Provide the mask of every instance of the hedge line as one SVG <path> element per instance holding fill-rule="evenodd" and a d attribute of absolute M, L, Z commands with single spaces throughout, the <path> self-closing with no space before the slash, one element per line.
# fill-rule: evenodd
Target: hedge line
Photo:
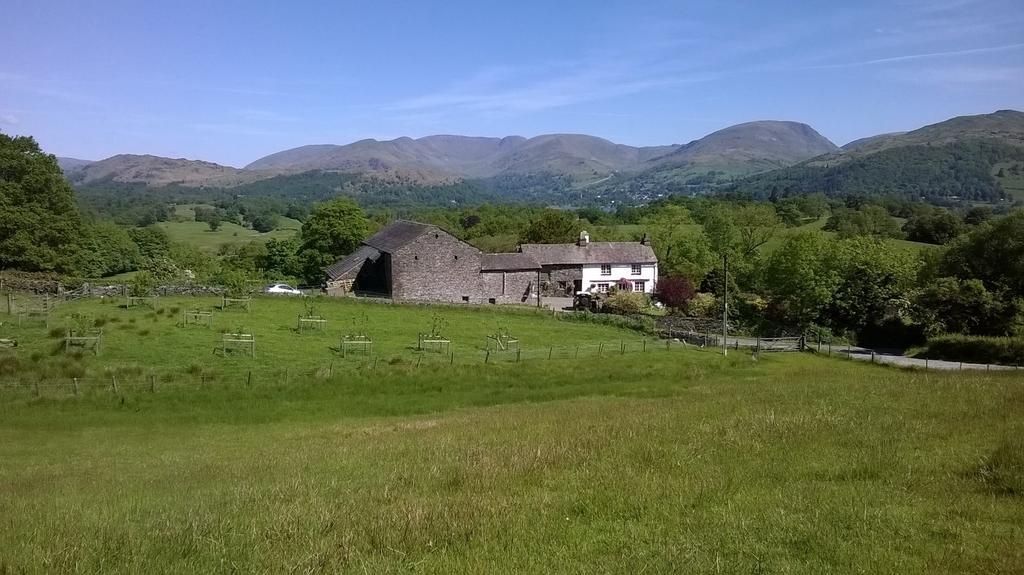
<path fill-rule="evenodd" d="M 930 338 L 923 352 L 919 355 L 926 358 L 975 363 L 986 363 L 1008 365 L 1024 365 L 1024 337 L 994 337 L 955 335 L 945 335 Z"/>

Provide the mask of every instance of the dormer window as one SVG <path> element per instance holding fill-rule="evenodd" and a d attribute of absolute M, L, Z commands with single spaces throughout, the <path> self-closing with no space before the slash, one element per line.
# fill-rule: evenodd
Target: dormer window
<path fill-rule="evenodd" d="M 611 265 L 609 264 L 602 264 L 600 268 L 600 275 L 605 276 L 610 276 L 612 272 Z"/>

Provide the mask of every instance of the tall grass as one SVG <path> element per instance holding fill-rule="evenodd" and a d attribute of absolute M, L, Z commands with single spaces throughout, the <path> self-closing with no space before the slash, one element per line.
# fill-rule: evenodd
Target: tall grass
<path fill-rule="evenodd" d="M 921 373 L 794 354 L 760 359 L 686 351 L 514 364 L 401 367 L 378 373 L 355 370 L 329 379 L 257 383 L 248 388 L 220 381 L 201 389 L 95 390 L 72 399 L 22 397 L 0 402 L 0 572 L 386 572 L 575 573 L 585 572 L 986 573 L 1015 571 L 1024 561 L 1024 499 L 1008 489 L 1007 439 L 1024 437 L 1024 389 L 1014 374 Z"/>

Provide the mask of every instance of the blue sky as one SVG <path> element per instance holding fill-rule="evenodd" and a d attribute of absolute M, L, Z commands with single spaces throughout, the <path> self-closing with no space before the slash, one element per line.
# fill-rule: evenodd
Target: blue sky
<path fill-rule="evenodd" d="M 0 132 L 33 135 L 50 153 L 96 160 L 118 153 L 142 153 L 207 160 L 239 166 L 276 151 L 300 145 L 445 133 L 495 136 L 571 132 L 592 134 L 631 145 L 684 143 L 726 126 L 759 118 L 804 121 L 838 144 L 876 133 L 911 129 L 958 115 L 1024 107 L 1024 4 L 1018 0 L 931 0 L 763 2 L 741 1 L 673 2 L 528 1 L 348 2 L 113 2 L 2 0 L 0 10 L 4 49 L 0 50 Z"/>

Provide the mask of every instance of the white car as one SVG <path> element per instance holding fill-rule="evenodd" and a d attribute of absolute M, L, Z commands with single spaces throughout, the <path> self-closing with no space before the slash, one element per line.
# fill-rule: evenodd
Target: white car
<path fill-rule="evenodd" d="M 287 284 L 279 283 L 275 284 L 271 284 L 264 288 L 264 293 L 278 295 L 295 295 L 300 296 L 304 294 L 301 291 Z"/>

